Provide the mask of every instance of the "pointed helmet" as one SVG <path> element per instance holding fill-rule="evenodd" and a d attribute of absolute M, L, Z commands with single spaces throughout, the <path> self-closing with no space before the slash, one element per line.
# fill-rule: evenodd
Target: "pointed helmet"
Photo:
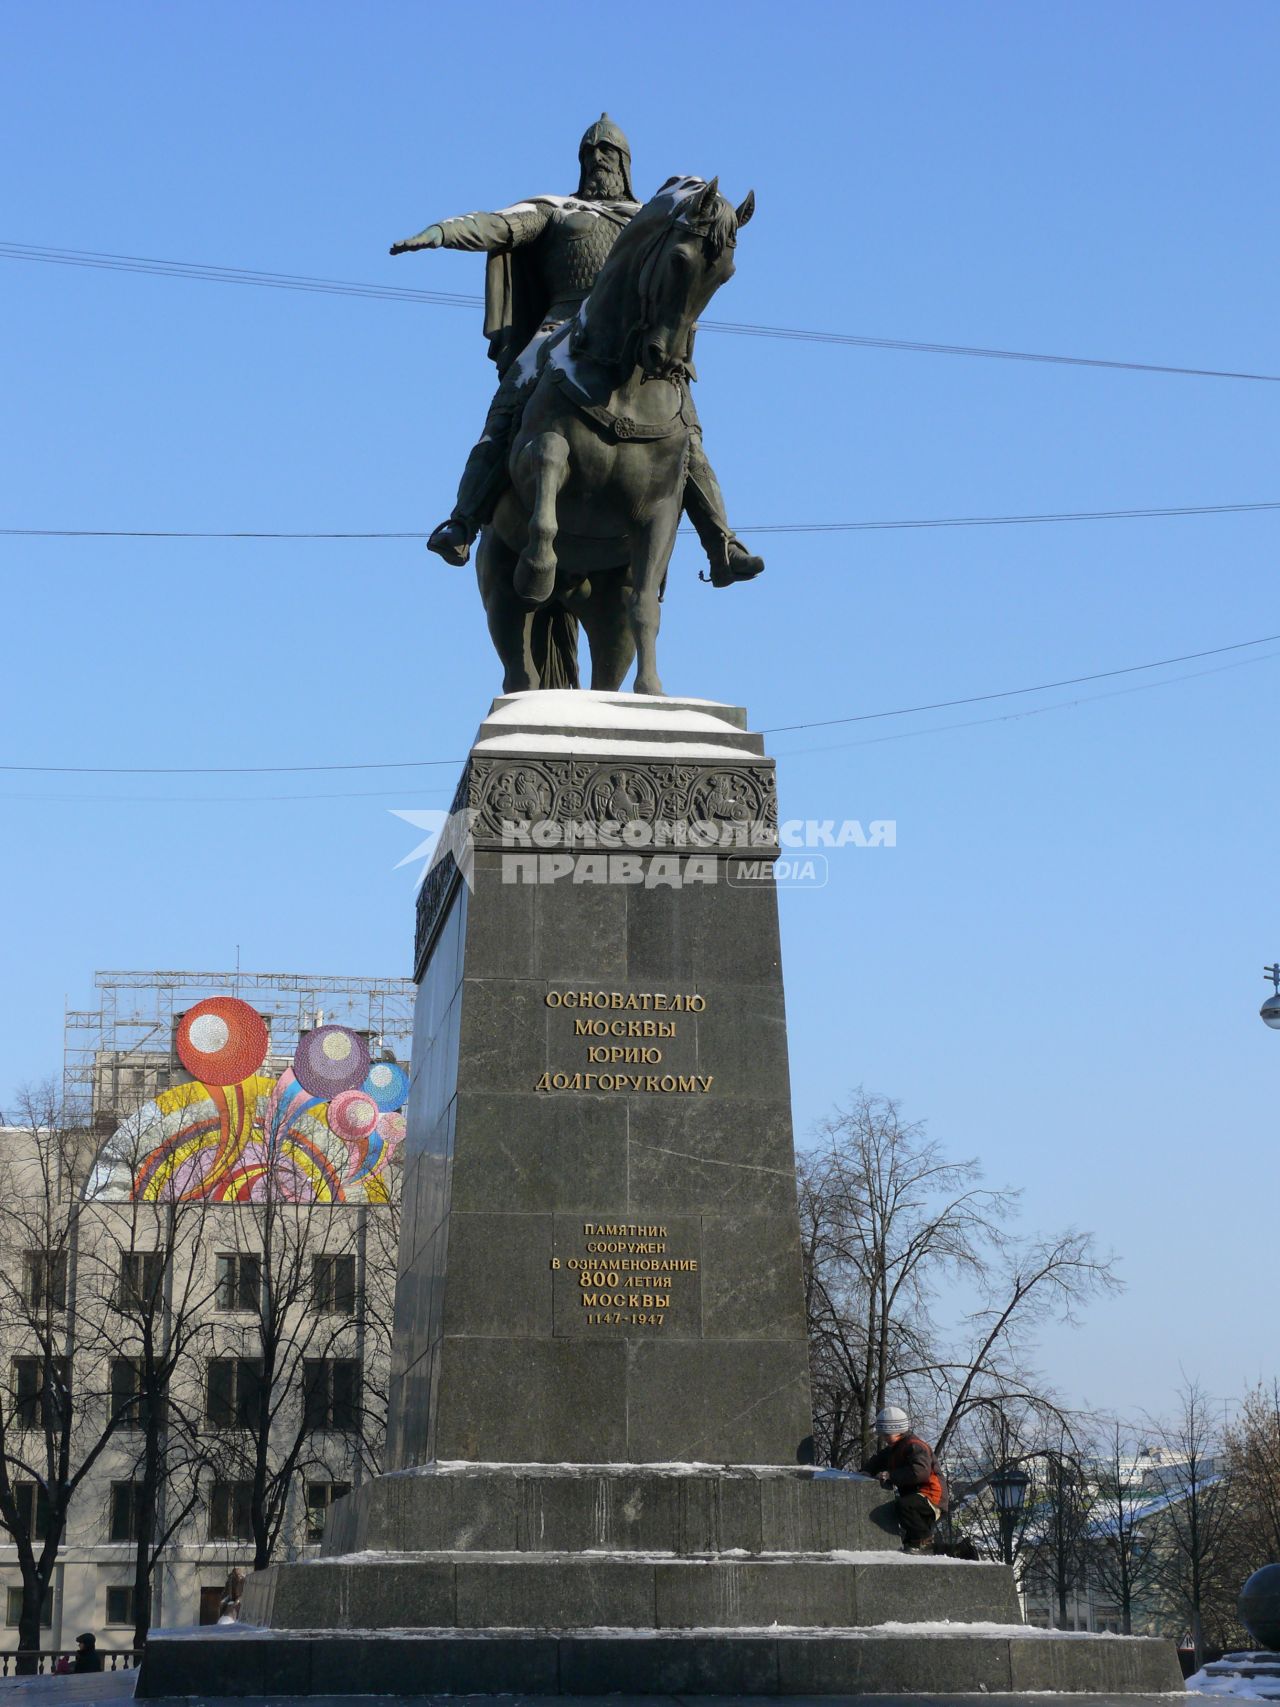
<path fill-rule="evenodd" d="M 603 144 L 610 146 L 618 151 L 622 174 L 625 184 L 625 193 L 628 200 L 635 200 L 631 179 L 631 151 L 627 137 L 618 125 L 612 121 L 607 113 L 602 113 L 599 120 L 592 124 L 583 135 L 579 147 L 580 165 L 587 149 Z"/>

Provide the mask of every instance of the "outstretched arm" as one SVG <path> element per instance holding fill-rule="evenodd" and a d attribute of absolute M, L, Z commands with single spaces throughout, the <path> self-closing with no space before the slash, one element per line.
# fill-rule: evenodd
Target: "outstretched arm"
<path fill-rule="evenodd" d="M 542 233 L 550 217 L 550 209 L 546 204 L 524 203 L 496 212 L 478 212 L 432 224 L 417 235 L 393 244 L 389 252 L 394 255 L 421 249 L 448 248 L 491 253 L 505 251 L 532 240 Z"/>

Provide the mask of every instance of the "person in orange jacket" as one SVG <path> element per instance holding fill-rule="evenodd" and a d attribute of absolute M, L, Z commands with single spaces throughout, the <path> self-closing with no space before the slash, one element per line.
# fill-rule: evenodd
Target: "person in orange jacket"
<path fill-rule="evenodd" d="M 898 1515 L 903 1537 L 903 1551 L 910 1553 L 932 1552 L 934 1527 L 946 1505 L 945 1486 L 931 1445 L 910 1432 L 910 1419 L 902 1408 L 888 1404 L 877 1414 L 875 1427 L 884 1445 L 861 1466 L 864 1473 L 876 1476 L 882 1485 L 896 1490 Z"/>

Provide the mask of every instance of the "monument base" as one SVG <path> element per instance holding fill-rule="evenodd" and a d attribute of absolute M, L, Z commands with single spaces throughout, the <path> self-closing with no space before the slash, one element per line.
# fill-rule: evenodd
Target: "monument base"
<path fill-rule="evenodd" d="M 1001 1565 L 902 1555 L 892 1499 L 871 1479 L 789 1467 L 456 1465 L 431 1466 L 379 1477 L 344 1501 L 321 1559 L 255 1572 L 246 1586 L 239 1627 L 152 1636 L 144 1653 L 138 1695 L 273 1696 L 466 1693 L 788 1695 L 1065 1691 L 1147 1694 L 1182 1687 L 1173 1645 L 1160 1641 L 1041 1632 L 1022 1625 L 1011 1572 Z"/>
<path fill-rule="evenodd" d="M 1005 1566 L 902 1555 L 894 1501 L 873 1479 L 815 1470 L 774 862 L 779 834 L 773 767 L 740 708 L 612 694 L 527 693 L 497 700 L 465 764 L 452 821 L 467 832 L 430 870 L 417 900 L 416 1009 L 389 1408 L 388 1473 L 357 1489 L 330 1510 L 321 1559 L 256 1572 L 246 1585 L 238 1628 L 152 1636 L 143 1656 L 139 1695 L 604 1694 L 792 1695 L 1060 1690 L 1150 1693 L 1182 1685 L 1171 1643 L 1027 1631 Z"/>

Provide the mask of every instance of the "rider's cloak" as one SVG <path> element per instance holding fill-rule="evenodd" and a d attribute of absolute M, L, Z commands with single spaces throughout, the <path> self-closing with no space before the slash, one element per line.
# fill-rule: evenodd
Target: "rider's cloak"
<path fill-rule="evenodd" d="M 542 325 L 552 301 L 550 282 L 544 278 L 535 243 L 512 245 L 488 254 L 486 266 L 484 336 L 489 340 L 489 354 L 502 376 Z M 597 214 L 623 228 L 639 210 L 638 203 L 628 202 L 594 202 L 590 205 Z M 552 214 L 579 199 L 571 196 L 540 194 L 516 206 L 527 208 L 531 205 L 552 210 Z"/>

